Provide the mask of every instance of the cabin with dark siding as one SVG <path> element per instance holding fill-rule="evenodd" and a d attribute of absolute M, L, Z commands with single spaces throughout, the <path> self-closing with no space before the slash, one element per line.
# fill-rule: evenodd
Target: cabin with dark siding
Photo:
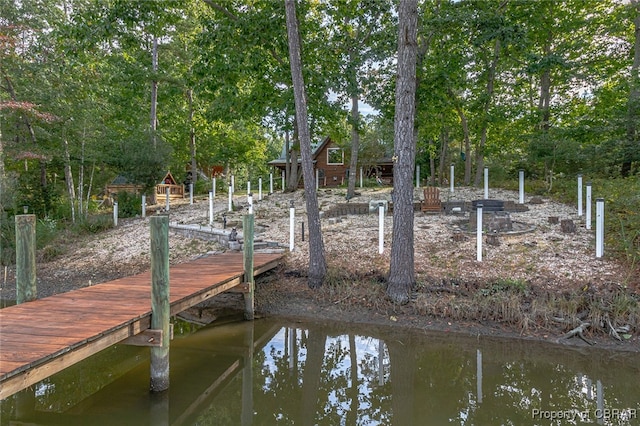
<path fill-rule="evenodd" d="M 319 187 L 335 187 L 346 184 L 348 180 L 349 164 L 344 149 L 336 144 L 330 137 L 326 137 L 323 141 L 316 145 L 312 146 L 312 154 L 314 173 L 317 173 L 319 180 Z M 382 160 L 371 166 L 364 167 L 364 175 L 371 177 L 381 177 L 385 182 L 389 183 L 393 174 L 393 169 L 391 160 Z M 268 164 L 286 173 L 286 154 L 284 145 L 281 154 L 279 158 L 271 161 Z M 299 168 L 302 160 L 298 157 Z M 301 168 L 298 176 L 302 175 Z"/>

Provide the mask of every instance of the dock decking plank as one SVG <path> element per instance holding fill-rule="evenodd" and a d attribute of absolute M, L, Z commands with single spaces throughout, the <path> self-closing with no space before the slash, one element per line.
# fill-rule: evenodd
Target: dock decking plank
<path fill-rule="evenodd" d="M 0 310 L 0 400 L 122 340 L 148 329 L 150 325 L 151 305 L 151 276 L 149 271 L 140 274 L 5 308 Z M 203 257 L 170 267 L 170 308 L 173 315 L 244 282 L 242 253 L 233 252 Z M 258 275 L 276 266 L 283 256 L 279 254 L 254 253 L 254 275 Z"/>

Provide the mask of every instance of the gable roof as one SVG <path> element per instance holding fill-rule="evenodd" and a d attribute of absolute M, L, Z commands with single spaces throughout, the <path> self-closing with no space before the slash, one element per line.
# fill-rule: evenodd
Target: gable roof
<path fill-rule="evenodd" d="M 324 149 L 325 146 L 332 142 L 331 137 L 327 136 L 320 142 L 316 143 L 312 143 L 312 159 L 315 161 L 320 152 Z M 268 162 L 269 165 L 281 165 L 286 163 L 286 143 L 283 143 L 282 151 L 281 152 L 280 157 L 277 158 Z M 301 158 L 298 156 L 298 162 L 301 162 Z"/>
<path fill-rule="evenodd" d="M 161 180 L 160 184 L 164 184 L 168 177 L 170 180 L 172 185 L 176 185 L 177 183 L 175 179 L 170 172 L 167 172 L 167 173 L 163 179 Z"/>

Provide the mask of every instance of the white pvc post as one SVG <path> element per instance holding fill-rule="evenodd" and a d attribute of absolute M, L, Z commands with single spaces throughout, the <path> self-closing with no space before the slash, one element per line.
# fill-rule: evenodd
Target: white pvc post
<path fill-rule="evenodd" d="M 193 190 L 194 188 L 193 183 L 191 183 L 189 184 L 190 200 L 190 205 L 193 205 Z"/>
<path fill-rule="evenodd" d="M 113 209 L 113 217 L 114 227 L 117 227 L 118 223 L 118 202 L 114 202 Z"/>
<path fill-rule="evenodd" d="M 247 181 L 247 194 L 248 196 L 251 192 L 251 185 L 250 181 Z"/>
<path fill-rule="evenodd" d="M 489 199 L 489 170 L 486 166 L 484 169 L 484 199 Z"/>
<path fill-rule="evenodd" d="M 519 170 L 519 204 L 524 204 L 524 170 Z"/>
<path fill-rule="evenodd" d="M 213 197 L 215 200 L 216 192 L 216 179 L 217 178 L 213 177 L 212 182 L 212 189 Z"/>
<path fill-rule="evenodd" d="M 596 257 L 601 258 L 604 253 L 604 198 L 597 198 L 596 201 Z"/>
<path fill-rule="evenodd" d="M 582 174 L 578 174 L 577 178 L 578 190 L 578 217 L 582 217 L 583 215 L 583 202 L 582 193 L 583 195 L 582 186 Z"/>
<path fill-rule="evenodd" d="M 477 230 L 476 228 L 477 244 L 477 261 L 480 262 L 482 261 L 482 230 L 483 208 L 483 204 L 477 204 L 477 218 L 476 222 Z"/>
<path fill-rule="evenodd" d="M 253 214 L 253 196 L 250 192 L 248 195 L 248 214 Z"/>
<path fill-rule="evenodd" d="M 281 187 L 281 188 L 284 193 L 285 187 L 285 175 L 284 171 L 282 171 L 281 176 L 281 182 L 282 180 Z"/>
<path fill-rule="evenodd" d="M 258 200 L 261 201 L 262 199 L 262 178 L 260 177 L 258 181 L 259 191 L 259 195 Z"/>
<path fill-rule="evenodd" d="M 454 184 L 455 172 L 454 174 L 455 167 L 454 163 L 451 163 L 450 170 L 450 192 L 453 193 L 454 191 Z"/>
<path fill-rule="evenodd" d="M 166 205 L 165 207 L 166 211 L 169 211 L 170 207 L 170 188 L 168 187 L 166 187 L 166 193 L 165 191 L 166 199 Z"/>
<path fill-rule="evenodd" d="M 591 229 L 592 211 L 591 213 L 592 201 L 592 183 L 590 182 L 586 182 L 586 206 L 585 227 L 588 231 L 589 230 Z"/>
<path fill-rule="evenodd" d="M 142 212 L 142 216 L 143 218 L 146 217 L 146 194 L 142 194 L 141 207 Z"/>
<path fill-rule="evenodd" d="M 295 213 L 294 202 L 292 199 L 290 202 L 290 234 L 289 247 L 290 251 L 294 251 L 294 239 Z"/>
<path fill-rule="evenodd" d="M 363 188 L 363 169 L 364 168 L 360 167 L 360 188 Z"/>
<path fill-rule="evenodd" d="M 235 179 L 234 175 L 231 175 L 231 192 L 232 194 L 235 193 Z"/>
<path fill-rule="evenodd" d="M 416 165 L 416 188 L 420 188 L 420 171 L 421 173 L 420 168 L 420 164 Z"/>
<path fill-rule="evenodd" d="M 270 189 L 269 194 L 272 194 L 273 192 L 273 173 L 270 173 L 269 177 L 270 181 Z"/>
<path fill-rule="evenodd" d="M 318 190 L 319 188 L 319 169 L 316 169 L 315 172 L 315 189 Z"/>
<path fill-rule="evenodd" d="M 228 196 L 228 210 L 230 213 L 233 209 L 233 204 L 232 200 L 233 194 L 232 190 L 232 186 L 230 183 L 229 187 Z"/>
<path fill-rule="evenodd" d="M 214 214 L 214 192 L 212 191 L 210 192 L 209 193 L 209 224 L 212 225 L 213 225 L 214 219 L 213 220 Z"/>
<path fill-rule="evenodd" d="M 382 254 L 384 250 L 384 203 L 380 202 L 379 202 L 378 206 L 379 214 L 379 246 L 378 250 L 379 254 Z"/>

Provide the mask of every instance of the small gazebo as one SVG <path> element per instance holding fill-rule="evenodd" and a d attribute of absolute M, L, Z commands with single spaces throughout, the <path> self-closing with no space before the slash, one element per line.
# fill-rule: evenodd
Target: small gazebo
<path fill-rule="evenodd" d="M 143 185 L 137 184 L 131 181 L 126 177 L 122 175 L 118 175 L 110 183 L 106 185 L 105 189 L 105 193 L 107 197 L 112 198 L 121 192 L 125 192 L 137 195 L 143 191 Z"/>
<path fill-rule="evenodd" d="M 168 191 L 169 199 L 184 198 L 184 184 L 178 184 L 175 179 L 170 172 L 168 172 L 160 183 L 156 185 L 156 198 L 160 199 L 160 197 L 166 196 Z"/>

